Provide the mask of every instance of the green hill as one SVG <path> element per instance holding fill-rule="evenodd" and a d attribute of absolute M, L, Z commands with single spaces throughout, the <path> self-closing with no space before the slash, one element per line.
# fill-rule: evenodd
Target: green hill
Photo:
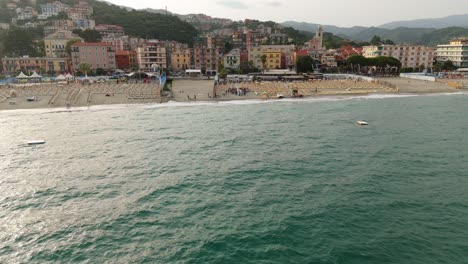
<path fill-rule="evenodd" d="M 162 40 L 173 40 L 185 43 L 191 43 L 193 39 L 198 33 L 194 26 L 181 20 L 177 17 L 172 15 L 157 14 L 144 11 L 129 11 L 113 4 L 92 0 L 88 2 L 94 7 L 94 16 L 97 24 L 114 24 L 124 27 L 126 34 L 127 34 L 144 38 L 154 38 Z"/>
<path fill-rule="evenodd" d="M 119 6 L 105 2 L 93 0 L 86 1 L 93 7 L 94 11 L 93 17 L 97 24 L 114 24 L 124 27 L 126 34 L 137 37 L 148 38 L 154 38 L 162 40 L 173 40 L 185 43 L 191 43 L 198 32 L 192 25 L 179 19 L 179 18 L 173 15 L 157 14 L 144 11 L 128 10 Z M 10 22 L 14 12 L 6 9 L 6 4 L 7 0 L 0 0 L 0 22 Z M 33 6 L 39 11 L 40 4 L 52 2 L 54 0 L 37 0 L 34 6 L 31 2 L 26 0 L 22 0 L 17 4 L 20 6 Z M 61 0 L 64 4 L 74 5 L 80 1 L 77 0 Z"/>
<path fill-rule="evenodd" d="M 422 35 L 417 42 L 418 44 L 422 44 L 426 45 L 433 46 L 440 44 L 444 44 L 449 43 L 449 41 L 455 38 L 464 37 L 468 37 L 468 28 L 458 27 L 448 27 L 450 28 L 446 28 L 432 31 L 432 32 Z"/>

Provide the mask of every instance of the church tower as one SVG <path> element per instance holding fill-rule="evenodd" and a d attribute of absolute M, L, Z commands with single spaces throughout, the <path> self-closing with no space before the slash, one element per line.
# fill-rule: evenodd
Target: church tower
<path fill-rule="evenodd" d="M 315 35 L 316 45 L 317 50 L 321 50 L 324 49 L 323 46 L 323 36 L 324 30 L 322 26 L 320 24 L 317 30 Z"/>

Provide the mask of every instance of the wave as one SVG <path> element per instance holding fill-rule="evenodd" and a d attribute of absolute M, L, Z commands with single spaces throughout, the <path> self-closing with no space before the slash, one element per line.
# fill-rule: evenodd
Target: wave
<path fill-rule="evenodd" d="M 171 101 L 163 103 L 128 104 L 119 104 L 97 105 L 66 108 L 67 107 L 24 109 L 3 110 L 0 112 L 13 113 L 58 113 L 69 113 L 89 111 L 96 111 L 113 110 L 130 108 L 135 109 L 139 108 L 148 109 L 182 107 L 216 106 L 248 105 L 277 103 L 330 102 L 354 100 L 379 100 L 399 98 L 419 97 L 428 96 L 442 96 L 467 95 L 467 93 L 463 91 L 459 92 L 447 93 L 432 93 L 416 94 L 412 93 L 398 94 L 381 94 L 355 95 L 340 95 L 324 96 L 300 98 L 268 99 L 246 99 L 222 101 L 209 101 L 187 102 L 181 102 Z"/>

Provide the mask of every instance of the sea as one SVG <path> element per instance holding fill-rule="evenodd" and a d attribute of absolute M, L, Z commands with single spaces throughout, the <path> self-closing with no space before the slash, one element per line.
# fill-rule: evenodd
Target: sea
<path fill-rule="evenodd" d="M 71 109 L 16 110 L 0 112 L 0 263 L 280 263 L 359 264 L 374 263 L 449 264 L 468 263 L 468 93 L 428 95 L 379 95 L 274 101 L 237 101 L 214 103 L 170 103 L 157 105 L 124 105 Z M 26 141 L 47 140 L 45 145 L 27 146 Z M 368 127 L 355 125 L 357 120 L 368 121 Z"/>

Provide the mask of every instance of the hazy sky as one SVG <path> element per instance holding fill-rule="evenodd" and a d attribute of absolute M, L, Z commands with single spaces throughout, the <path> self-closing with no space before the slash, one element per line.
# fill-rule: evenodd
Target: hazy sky
<path fill-rule="evenodd" d="M 368 26 L 377 26 L 389 22 L 422 18 L 432 18 L 458 14 L 468 14 L 468 3 L 463 0 L 290 0 L 286 1 L 272 0 L 159 0 L 152 1 L 144 0 L 107 0 L 115 4 L 127 6 L 139 9 L 146 8 L 164 9 L 166 5 L 169 11 L 180 14 L 197 13 L 203 13 L 211 16 L 241 20 L 248 18 L 253 18 L 261 20 L 272 20 L 276 22 L 282 22 L 290 20 L 342 26 L 353 26 L 357 25 Z"/>

